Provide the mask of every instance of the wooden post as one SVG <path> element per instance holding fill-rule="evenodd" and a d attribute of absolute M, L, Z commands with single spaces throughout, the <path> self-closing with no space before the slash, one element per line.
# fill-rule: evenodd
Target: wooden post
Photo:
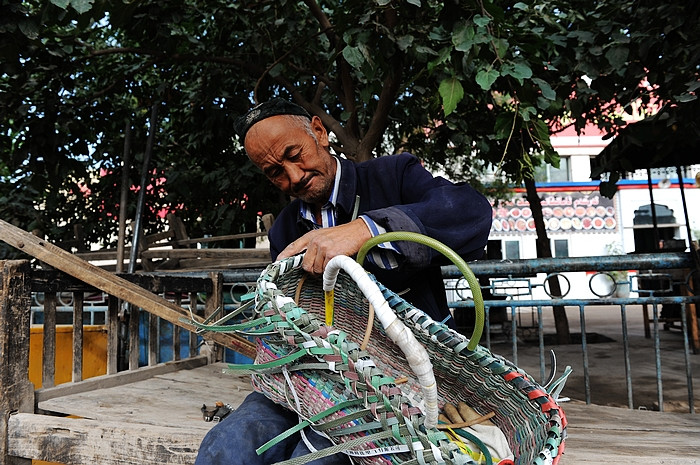
<path fill-rule="evenodd" d="M 42 387 L 52 387 L 55 385 L 56 335 L 56 316 L 57 296 L 56 292 L 45 292 L 44 297 L 44 311 L 43 338 L 42 365 Z"/>
<path fill-rule="evenodd" d="M 205 318 L 209 318 L 213 314 L 218 314 L 212 319 L 217 320 L 223 316 L 223 307 L 224 303 L 223 298 L 223 274 L 220 272 L 211 272 L 210 277 L 212 281 L 212 294 L 207 297 L 205 308 Z M 218 344 L 214 344 L 212 351 L 212 362 L 221 361 L 223 360 L 223 352 L 224 348 Z"/>
<path fill-rule="evenodd" d="M 8 422 L 10 415 L 17 412 L 34 413 L 34 389 L 29 379 L 30 299 L 31 299 L 30 288 L 31 280 L 29 263 L 25 261 L 0 261 L 0 409 L 2 416 L 0 420 L 0 463 L 8 465 L 30 465 L 32 460 L 8 456 Z"/>
<path fill-rule="evenodd" d="M 199 354 L 198 346 L 199 342 L 197 333 L 193 331 L 189 331 L 189 357 L 193 357 Z M 194 315 L 198 315 L 198 311 L 197 307 L 198 303 L 198 294 L 195 292 L 190 292 L 190 307 L 191 311 Z"/>
<path fill-rule="evenodd" d="M 83 377 L 83 351 L 84 339 L 83 324 L 84 302 L 84 295 L 82 291 L 73 292 L 73 334 L 72 338 L 73 350 L 72 381 L 75 382 L 82 381 Z"/>
<path fill-rule="evenodd" d="M 118 372 L 119 345 L 119 331 L 120 327 L 119 322 L 119 311 L 121 303 L 116 297 L 110 295 L 108 298 L 108 311 L 106 317 L 107 333 L 108 337 L 107 350 L 107 374 L 110 375 Z"/>

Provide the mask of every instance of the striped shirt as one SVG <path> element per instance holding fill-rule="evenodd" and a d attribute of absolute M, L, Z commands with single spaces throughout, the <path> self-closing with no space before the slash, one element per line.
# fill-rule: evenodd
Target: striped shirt
<path fill-rule="evenodd" d="M 300 213 L 301 217 L 307 220 L 312 224 L 314 229 L 326 228 L 336 226 L 337 222 L 336 205 L 339 188 L 341 173 L 341 166 L 340 162 L 336 157 L 336 175 L 333 190 L 329 199 L 321 208 L 321 224 L 318 223 L 314 214 L 312 206 L 302 200 L 300 203 Z M 398 267 L 397 255 L 401 255 L 399 251 L 392 243 L 383 243 L 372 249 L 367 255 L 366 259 L 371 263 L 383 269 L 394 269 Z M 367 225 L 373 237 L 386 232 L 386 229 L 376 223 L 366 215 L 358 215 Z"/>

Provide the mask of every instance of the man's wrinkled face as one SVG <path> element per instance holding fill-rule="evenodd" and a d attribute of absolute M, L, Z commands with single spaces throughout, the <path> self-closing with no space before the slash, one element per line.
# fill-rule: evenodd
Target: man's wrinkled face
<path fill-rule="evenodd" d="M 309 203 L 321 206 L 329 199 L 333 188 L 336 167 L 336 163 L 328 150 L 328 135 L 319 118 L 315 115 L 310 123 L 310 131 L 303 119 L 286 115 L 277 115 L 262 120 L 252 126 L 246 135 L 244 144 L 247 153 L 252 162 L 259 167 L 270 181 L 285 194 L 299 198 Z"/>

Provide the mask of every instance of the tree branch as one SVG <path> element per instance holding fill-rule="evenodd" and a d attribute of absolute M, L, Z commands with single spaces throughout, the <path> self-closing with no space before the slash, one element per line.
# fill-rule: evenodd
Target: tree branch
<path fill-rule="evenodd" d="M 346 130 L 358 140 L 360 136 L 359 129 L 359 124 L 357 118 L 357 108 L 355 103 L 354 92 L 355 87 L 352 79 L 351 68 L 342 55 L 342 48 L 343 43 L 340 37 L 332 33 L 334 29 L 328 18 L 315 0 L 304 0 L 304 2 L 309 8 L 312 14 L 318 21 L 322 29 L 328 31 L 326 34 L 332 47 L 338 52 L 336 60 L 338 68 L 338 87 L 337 96 L 342 106 L 351 115 L 346 124 Z"/>
<path fill-rule="evenodd" d="M 379 145 L 388 124 L 389 118 L 389 113 L 395 104 L 403 73 L 403 55 L 397 49 L 391 61 L 392 65 L 385 79 L 376 109 L 373 115 L 366 133 L 360 142 L 356 156 L 356 161 L 361 161 L 370 159 L 372 155 L 372 150 Z M 394 29 L 398 21 L 394 8 L 387 8 L 385 11 L 386 24 L 389 29 Z"/>
<path fill-rule="evenodd" d="M 306 44 L 310 40 L 327 33 L 327 29 L 323 29 L 310 37 L 306 38 L 300 40 L 295 44 L 286 52 L 277 59 L 264 70 L 257 80 L 253 92 L 253 97 L 256 103 L 258 103 L 257 94 L 258 89 L 260 84 L 265 76 L 270 72 L 272 68 L 288 57 L 292 52 L 296 50 L 301 46 Z M 317 74 L 313 73 L 315 75 Z"/>

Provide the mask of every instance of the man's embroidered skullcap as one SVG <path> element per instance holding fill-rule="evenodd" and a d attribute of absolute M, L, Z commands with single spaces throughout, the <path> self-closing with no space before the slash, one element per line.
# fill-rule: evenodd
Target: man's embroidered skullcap
<path fill-rule="evenodd" d="M 249 129 L 256 123 L 271 116 L 282 115 L 300 115 L 311 119 L 311 115 L 302 107 L 298 105 L 281 98 L 275 98 L 257 105 L 242 116 L 237 118 L 234 122 L 234 129 L 242 141 L 245 141 L 245 136 Z"/>

